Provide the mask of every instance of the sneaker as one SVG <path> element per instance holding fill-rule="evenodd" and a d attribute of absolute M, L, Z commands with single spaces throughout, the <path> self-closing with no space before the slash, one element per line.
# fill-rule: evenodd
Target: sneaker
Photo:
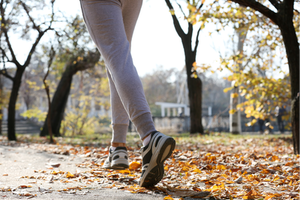
<path fill-rule="evenodd" d="M 127 148 L 125 147 L 117 147 L 113 152 L 110 148 L 109 153 L 109 155 L 107 159 L 105 161 L 103 165 L 103 168 L 110 169 L 121 169 L 119 170 L 125 169 L 129 167 L 128 159 Z"/>
<path fill-rule="evenodd" d="M 151 134 L 151 138 L 147 146 L 141 148 L 142 153 L 143 163 L 142 169 L 142 173 L 139 181 L 139 185 L 142 187 L 148 187 L 156 185 L 163 177 L 164 173 L 164 166 L 163 164 L 166 159 L 170 157 L 175 147 L 175 140 L 171 137 L 165 135 L 159 132 L 154 132 Z"/>

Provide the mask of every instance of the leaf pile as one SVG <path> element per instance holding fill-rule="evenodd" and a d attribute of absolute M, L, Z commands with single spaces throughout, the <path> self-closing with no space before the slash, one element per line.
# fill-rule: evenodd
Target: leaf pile
<path fill-rule="evenodd" d="M 133 193 L 160 193 L 165 195 L 165 199 L 169 199 L 189 197 L 198 198 L 210 197 L 217 199 L 299 199 L 300 186 L 300 156 L 293 155 L 291 146 L 286 146 L 284 140 L 275 138 L 261 139 L 241 139 L 232 141 L 228 144 L 217 144 L 213 142 L 204 143 L 184 143 L 180 138 L 176 138 L 179 149 L 177 148 L 170 159 L 166 160 L 164 169 L 165 175 L 161 182 L 152 188 L 138 187 L 138 180 L 141 174 L 141 160 L 139 148 L 128 148 L 130 165 L 129 169 L 123 170 L 111 170 L 103 169 L 102 166 L 108 155 L 108 149 L 102 147 L 80 146 L 67 145 L 31 144 L 30 147 L 36 149 L 56 154 L 85 157 L 85 161 L 77 164 L 78 169 L 74 172 L 59 170 L 59 163 L 54 163 L 48 167 L 48 169 L 36 171 L 36 176 L 24 176 L 21 178 L 30 179 L 38 179 L 50 182 L 71 183 L 78 183 L 79 187 L 68 188 L 58 191 L 71 193 L 75 191 L 79 191 L 84 187 L 92 186 L 94 184 L 104 188 L 111 188 L 129 191 Z"/>

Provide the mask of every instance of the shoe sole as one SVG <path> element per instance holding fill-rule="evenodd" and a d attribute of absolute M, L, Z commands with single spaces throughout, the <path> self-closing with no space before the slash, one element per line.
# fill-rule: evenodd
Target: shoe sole
<path fill-rule="evenodd" d="M 159 150 L 156 150 L 152 156 L 150 163 L 149 161 L 149 166 L 147 170 L 145 172 L 143 177 L 141 177 L 140 184 L 138 184 L 142 187 L 148 187 L 156 185 L 163 177 L 164 173 L 164 166 L 163 164 L 165 160 L 171 156 L 176 144 L 175 140 L 170 137 L 165 140 L 163 145 L 162 146 Z M 157 157 L 154 155 L 158 154 Z"/>
<path fill-rule="evenodd" d="M 107 169 L 111 169 L 122 170 L 128 168 L 129 168 L 129 164 L 127 158 L 120 158 L 120 157 L 116 159 L 111 161 L 111 163 L 105 161 L 105 165 L 104 163 L 103 168 Z M 124 149 L 123 152 L 121 152 L 119 149 L 119 152 L 116 152 L 112 154 L 112 157 L 119 153 L 123 153 L 123 154 L 126 153 L 125 157 L 128 157 L 127 152 L 124 152 Z"/>
<path fill-rule="evenodd" d="M 105 166 L 102 168 L 108 169 L 112 169 L 121 170 L 129 168 L 129 166 L 125 164 L 116 164 L 118 165 L 110 166 Z"/>
<path fill-rule="evenodd" d="M 119 159 L 112 161 L 111 166 L 112 169 L 121 169 L 119 168 L 124 169 L 129 168 L 129 164 L 127 159 Z"/>
<path fill-rule="evenodd" d="M 110 167 L 112 168 L 110 169 L 117 169 L 121 170 L 129 168 L 129 166 L 125 164 L 118 164 Z"/>
<path fill-rule="evenodd" d="M 107 166 L 103 166 L 103 168 L 108 169 L 115 169 L 120 170 L 124 169 L 129 168 L 128 160 L 122 159 L 118 159 L 111 163 L 111 166 L 105 165 Z"/>

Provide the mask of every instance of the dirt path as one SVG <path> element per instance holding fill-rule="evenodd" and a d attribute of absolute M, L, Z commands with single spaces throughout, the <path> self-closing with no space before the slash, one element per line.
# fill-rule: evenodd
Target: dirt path
<path fill-rule="evenodd" d="M 97 183 L 91 183 L 89 184 L 77 182 L 70 182 L 66 183 L 53 180 L 53 176 L 42 172 L 52 169 L 58 172 L 61 171 L 73 173 L 84 170 L 84 168 L 77 167 L 77 165 L 83 162 L 85 158 L 77 156 L 62 155 L 56 154 L 50 154 L 44 151 L 36 150 L 27 147 L 13 146 L 0 146 L 0 199 L 25 199 L 29 198 L 38 199 L 103 199 L 129 199 L 127 200 L 144 199 L 150 200 L 165 198 L 161 195 L 155 194 L 134 194 L 130 192 L 121 190 L 103 188 L 101 184 Z M 60 164 L 59 168 L 52 168 L 56 164 Z"/>

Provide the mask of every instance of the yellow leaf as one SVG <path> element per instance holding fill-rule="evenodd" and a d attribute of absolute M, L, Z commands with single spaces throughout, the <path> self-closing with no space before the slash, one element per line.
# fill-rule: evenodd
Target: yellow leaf
<path fill-rule="evenodd" d="M 229 109 L 229 114 L 233 114 L 237 111 L 235 109 L 231 109 L 230 111 Z"/>
<path fill-rule="evenodd" d="M 237 93 L 232 93 L 231 96 L 231 98 L 236 98 L 240 95 Z"/>
<path fill-rule="evenodd" d="M 197 67 L 197 63 L 195 61 L 192 65 L 194 68 Z"/>
<path fill-rule="evenodd" d="M 141 163 L 137 162 L 133 161 L 135 162 L 131 162 L 129 166 L 129 170 L 136 170 L 141 167 Z"/>
<path fill-rule="evenodd" d="M 69 178 L 74 178 L 75 177 L 74 174 L 73 174 L 69 172 L 68 171 L 66 177 Z"/>
<path fill-rule="evenodd" d="M 125 170 L 119 170 L 119 173 L 126 174 L 130 174 L 131 172 L 127 169 Z"/>
<path fill-rule="evenodd" d="M 234 88 L 232 87 L 228 87 L 230 88 L 226 88 L 222 91 L 225 93 Z"/>
<path fill-rule="evenodd" d="M 175 15 L 175 13 L 174 9 L 170 9 L 169 12 L 172 14 L 170 15 Z"/>
<path fill-rule="evenodd" d="M 185 166 L 183 168 L 182 166 L 182 171 L 186 172 L 189 171 L 189 168 Z"/>
<path fill-rule="evenodd" d="M 164 196 L 164 200 L 173 200 L 173 199 L 170 195 L 165 197 Z"/>
<path fill-rule="evenodd" d="M 216 169 L 222 170 L 226 170 L 226 167 L 223 165 L 217 165 Z"/>
<path fill-rule="evenodd" d="M 59 173 L 55 171 L 52 171 L 51 174 L 56 175 Z"/>
<path fill-rule="evenodd" d="M 201 173 L 202 171 L 197 168 L 192 171 L 194 172 Z"/>
<path fill-rule="evenodd" d="M 268 200 L 274 198 L 272 197 L 276 197 L 273 195 L 270 195 L 266 196 L 264 200 Z"/>
<path fill-rule="evenodd" d="M 269 125 L 270 130 L 271 129 L 273 129 L 275 128 L 271 125 Z"/>

